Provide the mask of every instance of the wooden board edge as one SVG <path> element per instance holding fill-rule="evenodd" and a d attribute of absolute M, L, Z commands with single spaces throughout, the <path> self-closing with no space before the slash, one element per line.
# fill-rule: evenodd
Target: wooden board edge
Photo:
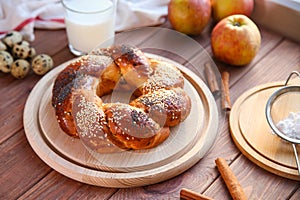
<path fill-rule="evenodd" d="M 287 178 L 294 180 L 300 180 L 300 177 L 297 169 L 292 169 L 288 167 L 278 165 L 261 155 L 250 146 L 244 138 L 241 132 L 238 124 L 236 119 L 240 118 L 239 117 L 239 110 L 241 105 L 246 98 L 253 93 L 266 88 L 273 87 L 278 85 L 278 87 L 282 86 L 286 83 L 281 81 L 279 82 L 273 82 L 260 85 L 252 88 L 245 92 L 237 99 L 232 107 L 229 117 L 229 127 L 232 138 L 235 144 L 242 153 L 244 155 L 255 164 L 264 169 L 274 174 Z"/>

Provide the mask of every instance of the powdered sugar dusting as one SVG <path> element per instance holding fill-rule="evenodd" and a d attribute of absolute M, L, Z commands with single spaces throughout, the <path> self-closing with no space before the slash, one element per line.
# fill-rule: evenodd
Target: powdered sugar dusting
<path fill-rule="evenodd" d="M 284 134 L 288 137 L 291 138 L 296 139 L 300 139 L 300 111 L 298 112 L 290 112 L 287 118 L 286 118 L 282 120 L 277 123 L 277 128 Z"/>

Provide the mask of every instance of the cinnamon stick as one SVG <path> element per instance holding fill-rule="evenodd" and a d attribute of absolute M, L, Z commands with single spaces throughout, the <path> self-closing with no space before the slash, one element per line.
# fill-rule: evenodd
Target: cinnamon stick
<path fill-rule="evenodd" d="M 243 189 L 238 180 L 232 171 L 224 158 L 217 158 L 215 161 L 215 162 L 220 173 L 230 193 L 233 200 L 247 200 L 247 198 L 243 190 Z"/>
<path fill-rule="evenodd" d="M 230 76 L 229 72 L 225 71 L 223 71 L 221 76 L 223 85 L 222 90 L 222 109 L 228 111 L 232 110 L 231 109 L 230 91 L 229 88 L 229 80 Z"/>
<path fill-rule="evenodd" d="M 202 194 L 197 193 L 191 190 L 183 188 L 182 190 L 181 188 L 180 195 L 180 199 L 189 200 L 213 200 L 213 199 Z"/>
<path fill-rule="evenodd" d="M 216 76 L 212 68 L 212 66 L 210 62 L 206 62 L 204 65 L 204 70 L 207 82 L 208 82 L 208 85 L 211 91 L 214 96 L 214 97 L 218 97 L 220 94 L 220 90 Z"/>

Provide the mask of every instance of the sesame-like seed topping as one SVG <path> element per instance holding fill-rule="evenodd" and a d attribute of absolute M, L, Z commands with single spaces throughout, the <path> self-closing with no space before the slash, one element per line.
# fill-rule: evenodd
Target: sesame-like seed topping
<path fill-rule="evenodd" d="M 154 68 L 154 74 L 150 76 L 148 80 L 144 83 L 143 87 L 143 92 L 144 94 L 150 92 L 155 91 L 161 88 L 170 88 L 172 87 L 181 81 L 183 81 L 182 74 L 174 67 L 171 64 L 163 62 L 161 63 L 157 63 L 153 62 Z"/>
<path fill-rule="evenodd" d="M 182 96 L 176 94 L 172 89 L 178 87 L 182 88 L 183 84 L 183 77 L 179 70 L 170 63 L 147 58 L 138 48 L 123 45 L 119 47 L 112 47 L 104 49 L 96 49 L 90 55 L 84 56 L 76 60 L 72 67 L 73 76 L 66 76 L 66 83 L 72 82 L 65 96 L 69 95 L 72 91 L 82 89 L 86 91 L 94 90 L 94 83 L 98 82 L 98 77 L 102 76 L 103 69 L 109 65 L 118 67 L 120 78 L 120 82 L 123 81 L 122 86 L 126 84 L 133 86 L 124 78 L 127 68 L 123 71 L 123 67 L 127 66 L 136 70 L 133 79 L 138 78 L 143 78 L 144 83 L 141 88 L 139 84 L 138 92 L 142 93 L 143 98 L 138 98 L 139 103 L 145 104 L 138 108 L 132 107 L 127 104 L 114 106 L 115 104 L 109 107 L 105 107 L 105 113 L 100 105 L 84 95 L 75 96 L 78 104 L 73 106 L 72 113 L 68 111 L 63 111 L 64 115 L 69 115 L 74 117 L 76 128 L 81 138 L 90 138 L 83 141 L 88 141 L 95 146 L 102 143 L 108 146 L 114 145 L 109 142 L 110 135 L 127 140 L 124 143 L 130 144 L 131 140 L 139 141 L 140 138 L 151 137 L 164 125 L 159 123 L 152 115 L 158 115 L 158 118 L 167 114 L 168 120 L 175 120 L 179 118 L 184 101 Z M 64 98 L 55 99 L 54 107 L 58 107 L 65 103 Z M 110 118 L 104 115 L 110 108 L 112 116 Z M 103 131 L 110 129 L 108 134 Z M 59 122 L 59 116 L 56 117 Z M 149 77 L 145 82 L 145 78 Z"/>
<path fill-rule="evenodd" d="M 103 121 L 104 119 L 102 115 L 101 117 L 101 110 L 92 102 L 90 102 L 86 101 L 85 97 L 81 95 L 80 96 L 80 101 L 78 105 L 77 106 L 81 108 L 76 114 L 75 116 L 76 124 L 78 128 L 80 131 L 78 131 L 82 137 L 87 137 L 85 136 L 92 137 L 97 137 L 97 135 L 102 136 L 103 138 L 103 136 L 98 134 L 103 134 Z"/>

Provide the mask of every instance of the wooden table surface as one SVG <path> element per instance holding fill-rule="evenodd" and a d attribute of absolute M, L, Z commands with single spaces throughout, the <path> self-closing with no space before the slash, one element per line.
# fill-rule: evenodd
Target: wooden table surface
<path fill-rule="evenodd" d="M 32 73 L 24 79 L 20 80 L 15 79 L 9 74 L 0 73 L 0 164 L 0 199 L 124 199 L 179 199 L 179 193 L 182 188 L 187 188 L 215 199 L 232 199 L 215 165 L 215 158 L 224 157 L 240 182 L 249 199 L 300 199 L 300 182 L 292 180 L 275 175 L 259 167 L 242 154 L 235 145 L 230 134 L 227 117 L 212 148 L 204 158 L 185 172 L 169 180 L 152 185 L 125 189 L 98 187 L 75 181 L 57 172 L 44 163 L 34 152 L 26 138 L 23 125 L 23 112 L 26 100 L 32 89 L 41 77 Z M 269 30 L 259 27 L 262 35 L 262 44 L 259 53 L 249 65 L 242 67 L 232 67 L 224 65 L 220 66 L 220 71 L 226 70 L 230 72 L 230 85 L 231 99 L 232 103 L 246 90 L 263 83 L 285 80 L 290 72 L 294 70 L 300 71 L 300 44 L 290 40 Z M 38 53 L 46 53 L 52 56 L 56 67 L 57 66 L 75 57 L 68 50 L 65 30 L 35 30 L 36 39 L 32 44 L 36 49 Z M 207 28 L 201 35 L 193 38 L 198 42 L 211 54 L 209 35 L 211 29 Z M 170 28 L 170 24 L 166 23 L 162 27 Z M 142 37 L 143 41 L 148 39 Z"/>

